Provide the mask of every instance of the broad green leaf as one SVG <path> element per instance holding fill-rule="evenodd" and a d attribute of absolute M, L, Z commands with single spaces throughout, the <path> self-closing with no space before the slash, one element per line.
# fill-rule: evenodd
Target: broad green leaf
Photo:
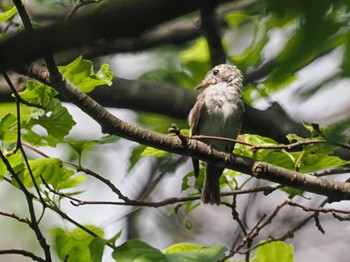
<path fill-rule="evenodd" d="M 276 241 L 270 243 L 259 246 L 255 253 L 255 259 L 252 260 L 255 262 L 292 262 L 294 261 L 293 256 L 293 247 L 292 245 L 288 245 L 281 241 Z"/>
<path fill-rule="evenodd" d="M 51 185 L 58 190 L 65 188 L 69 188 L 74 187 L 81 183 L 85 180 L 84 176 L 77 175 L 73 176 L 74 172 L 64 167 L 62 161 L 57 158 L 45 158 L 41 159 L 33 160 L 28 161 L 33 175 L 38 186 L 39 185 L 43 184 L 42 178 L 47 183 Z M 22 163 L 14 167 L 14 168 L 22 182 L 26 187 L 33 187 L 33 182 L 28 169 L 23 163 Z M 16 184 L 15 180 L 13 184 Z"/>
<path fill-rule="evenodd" d="M 180 58 L 183 68 L 191 74 L 190 76 L 192 80 L 192 86 L 194 87 L 198 85 L 203 79 L 205 75 L 211 67 L 210 62 L 210 57 L 208 45 L 206 38 L 199 38 L 189 49 L 185 50 L 180 53 Z M 191 86 L 191 84 L 187 82 L 186 86 Z"/>
<path fill-rule="evenodd" d="M 4 176 L 8 173 L 7 168 L 4 162 L 2 161 L 0 161 L 0 181 L 2 181 Z"/>
<path fill-rule="evenodd" d="M 7 115 L 0 119 L 0 140 L 1 140 L 7 143 L 12 143 L 16 142 L 17 138 L 17 118 L 12 114 L 7 114 Z"/>
<path fill-rule="evenodd" d="M 107 241 L 104 239 L 99 237 L 95 237 L 91 242 L 89 246 L 90 253 L 92 262 L 101 262 L 105 245 L 107 244 Z"/>
<path fill-rule="evenodd" d="M 119 232 L 114 235 L 110 240 L 109 238 L 109 242 L 113 243 L 114 245 L 115 243 L 118 239 L 119 239 L 122 234 L 123 231 L 121 229 Z"/>
<path fill-rule="evenodd" d="M 248 15 L 242 12 L 230 12 L 225 16 L 225 20 L 231 28 L 235 28 L 241 24 L 242 23 L 246 21 L 251 19 L 251 16 Z"/>
<path fill-rule="evenodd" d="M 344 165 L 350 163 L 350 161 L 345 160 L 338 157 L 333 154 L 339 147 L 331 143 L 321 143 L 319 144 L 312 144 L 303 146 L 303 150 L 298 152 L 292 152 L 290 153 L 293 157 L 299 161 L 298 167 L 300 172 L 311 172 L 317 170 Z M 324 139 L 319 132 L 318 134 L 311 129 L 310 130 L 312 133 L 313 138 L 306 138 L 300 137 L 295 134 L 288 134 L 287 137 L 291 142 L 302 141 L 308 141 Z M 322 133 L 329 135 L 331 137 L 336 137 L 338 138 L 342 136 L 336 131 L 337 127 L 331 127 L 330 129 L 320 128 Z M 341 133 L 342 131 L 343 133 L 344 127 L 339 127 Z M 347 126 L 347 124 L 344 125 Z"/>
<path fill-rule="evenodd" d="M 76 86 L 84 92 L 88 93 L 94 90 L 96 86 L 105 85 L 111 86 L 114 75 L 109 69 L 109 64 L 103 64 L 96 74 L 94 73 L 93 64 L 91 61 L 84 59 L 80 56 L 72 62 L 66 66 L 60 66 L 58 67 L 61 73 L 70 81 Z"/>
<path fill-rule="evenodd" d="M 45 113 L 35 118 L 30 119 L 23 127 L 28 130 L 28 133 L 24 133 L 23 136 L 24 139 L 32 144 L 41 146 L 45 145 L 56 146 L 58 142 L 62 142 L 65 136 L 67 136 L 72 128 L 76 123 L 71 116 L 66 108 L 62 106 L 61 102 L 57 98 L 52 98 L 50 102 L 45 109 Z M 42 127 L 46 130 L 47 134 L 40 134 L 36 133 L 32 128 L 38 125 Z"/>
<path fill-rule="evenodd" d="M 161 150 L 151 147 L 146 147 L 140 155 L 142 157 L 152 156 L 157 157 L 166 157 L 169 153 L 166 151 Z"/>
<path fill-rule="evenodd" d="M 119 137 L 111 135 L 106 135 L 108 136 L 104 136 L 99 139 L 93 140 L 89 140 L 69 141 L 64 141 L 67 143 L 80 155 L 85 151 L 96 145 L 99 145 L 113 143 L 119 140 Z"/>
<path fill-rule="evenodd" d="M 185 211 L 185 216 L 183 220 L 183 226 L 187 229 L 192 229 L 193 226 L 191 221 L 190 219 L 190 215 L 192 211 L 201 205 L 202 204 L 198 201 L 188 201 L 184 203 Z"/>
<path fill-rule="evenodd" d="M 253 151 L 251 147 L 239 144 L 236 144 L 234 153 L 235 153 L 249 157 L 251 157 L 257 160 L 266 162 L 293 170 L 295 169 L 294 164 L 294 158 L 290 153 L 285 150 L 277 149 L 260 149 Z M 248 134 L 244 134 L 244 142 L 251 144 L 255 146 L 271 146 L 278 145 L 277 142 L 270 138 L 257 135 Z"/>
<path fill-rule="evenodd" d="M 142 156 L 141 157 L 142 152 L 146 149 L 146 146 L 141 144 L 137 146 L 133 148 L 133 149 L 130 156 L 129 157 L 129 162 L 128 171 L 131 171 L 133 167 L 137 164 L 139 160 Z"/>
<path fill-rule="evenodd" d="M 17 8 L 14 6 L 8 10 L 4 12 L 0 12 L 0 23 L 4 23 L 3 22 L 8 20 L 14 16 L 17 12 Z"/>
<path fill-rule="evenodd" d="M 18 150 L 15 154 L 11 154 L 11 155 L 7 157 L 7 159 L 9 162 L 11 166 L 18 166 L 22 165 L 24 166 L 23 162 L 23 158 L 21 152 Z M 0 162 L 0 181 L 2 180 L 5 175 L 9 173 L 5 164 L 1 159 Z"/>
<path fill-rule="evenodd" d="M 210 61 L 210 57 L 208 44 L 206 39 L 202 37 L 203 38 L 198 39 L 193 46 L 186 50 L 181 52 L 180 56 L 182 63 L 186 64 L 195 61 L 203 63 Z"/>
<path fill-rule="evenodd" d="M 115 249 L 112 255 L 114 259 L 119 262 L 155 262 L 153 261 L 162 262 L 167 262 L 166 256 L 159 250 L 141 241 L 137 240 L 129 240 L 124 243 Z"/>
<path fill-rule="evenodd" d="M 79 228 L 71 231 L 65 230 L 61 228 L 56 228 L 51 230 L 51 234 L 54 239 L 54 244 L 55 250 L 61 260 L 63 261 L 67 258 L 69 258 L 68 261 L 77 262 L 85 262 L 90 261 L 97 262 L 100 255 L 96 256 L 91 254 L 92 251 L 96 251 L 95 248 L 97 248 L 100 254 L 102 248 L 101 241 L 103 240 L 98 240 L 94 244 L 93 242 L 96 238 L 83 230 Z M 98 235 L 99 237 L 103 237 L 104 233 L 101 229 L 94 226 L 86 226 L 88 229 Z"/>
<path fill-rule="evenodd" d="M 166 254 L 167 262 L 189 261 L 214 262 L 224 258 L 227 250 L 226 246 L 216 245 L 199 245 L 187 243 L 178 243 L 171 246 L 164 250 L 164 254 Z"/>
<path fill-rule="evenodd" d="M 22 92 L 19 93 L 22 99 L 30 103 L 38 106 L 42 108 L 46 108 L 51 102 L 52 98 L 56 96 L 58 92 L 46 85 L 34 80 L 29 80 L 26 85 L 26 89 Z"/>

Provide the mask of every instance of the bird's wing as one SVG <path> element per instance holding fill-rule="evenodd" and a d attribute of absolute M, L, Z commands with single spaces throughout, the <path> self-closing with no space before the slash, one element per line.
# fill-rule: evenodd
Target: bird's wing
<path fill-rule="evenodd" d="M 191 116 L 189 120 L 189 124 L 191 129 L 191 135 L 198 135 L 199 133 L 199 125 L 201 113 L 205 106 L 205 104 L 203 100 L 197 100 L 197 101 L 193 108 L 191 112 Z"/>
<path fill-rule="evenodd" d="M 190 115 L 191 115 L 189 119 L 189 123 L 191 130 L 191 135 L 198 135 L 199 133 L 199 125 L 201 113 L 205 106 L 205 104 L 203 100 L 197 100 L 197 101 L 192 110 Z M 195 177 L 198 177 L 199 175 L 199 160 L 194 158 L 192 158 L 192 162 L 194 170 Z"/>

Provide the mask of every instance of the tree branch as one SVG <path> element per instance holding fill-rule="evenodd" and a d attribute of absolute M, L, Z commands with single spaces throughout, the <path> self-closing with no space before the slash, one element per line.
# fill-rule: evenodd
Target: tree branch
<path fill-rule="evenodd" d="M 170 20 L 197 10 L 197 1 L 193 0 L 169 0 L 165 1 L 159 0 L 128 0 L 115 2 L 103 10 L 84 16 L 73 18 L 66 23 L 59 23 L 31 32 L 26 32 L 20 33 L 1 43 L 0 46 L 0 71 L 5 71 L 30 62 L 41 57 L 71 48 L 95 42 L 100 39 L 105 39 L 123 37 L 133 37 L 138 36 L 146 31 L 151 29 L 158 25 Z M 26 42 L 26 49 L 21 45 Z M 134 21 L 137 17 L 137 23 Z"/>
<path fill-rule="evenodd" d="M 206 38 L 208 43 L 211 61 L 212 66 L 218 65 L 226 62 L 226 55 L 221 41 L 222 41 L 219 25 L 218 19 L 216 15 L 216 8 L 218 4 L 218 0 L 199 0 L 200 5 L 201 27 L 203 34 Z"/>
<path fill-rule="evenodd" d="M 263 179 L 300 189 L 306 191 L 326 196 L 333 200 L 350 200 L 350 183 L 331 181 L 307 175 L 263 162 L 256 161 L 247 157 L 239 156 L 232 156 L 216 150 L 206 144 L 196 140 L 190 139 L 185 143 L 177 137 L 156 133 L 136 126 L 121 120 L 112 114 L 90 97 L 82 92 L 67 80 L 61 79 L 60 81 L 47 83 L 55 89 L 100 124 L 102 132 L 114 135 L 162 150 L 186 156 L 194 157 L 200 160 L 231 169 L 253 176 L 259 179 Z M 59 80 L 56 76 L 49 78 Z"/>

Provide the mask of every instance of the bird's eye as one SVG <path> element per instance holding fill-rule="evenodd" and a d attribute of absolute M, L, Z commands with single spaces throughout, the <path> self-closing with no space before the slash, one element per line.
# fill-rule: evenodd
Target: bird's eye
<path fill-rule="evenodd" d="M 213 73 L 215 75 L 217 75 L 219 72 L 219 70 L 214 70 Z"/>

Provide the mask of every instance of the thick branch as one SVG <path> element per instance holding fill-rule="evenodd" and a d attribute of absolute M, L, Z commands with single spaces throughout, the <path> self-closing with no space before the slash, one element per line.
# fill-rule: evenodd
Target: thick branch
<path fill-rule="evenodd" d="M 202 31 L 207 40 L 209 48 L 212 66 L 218 65 L 226 62 L 226 57 L 224 49 L 221 42 L 221 36 L 218 19 L 216 13 L 216 8 L 218 4 L 218 0 L 200 0 L 200 5 L 201 25 Z"/>
<path fill-rule="evenodd" d="M 231 169 L 253 176 L 260 179 L 264 179 L 300 189 L 317 194 L 328 196 L 331 200 L 350 200 L 350 183 L 346 183 L 331 181 L 303 174 L 263 162 L 259 162 L 249 158 L 241 156 L 233 156 L 215 150 L 209 146 L 199 141 L 192 139 L 188 139 L 185 143 L 178 136 L 165 135 L 149 131 L 123 121 L 113 115 L 87 95 L 83 93 L 73 85 L 64 79 L 60 81 L 48 83 L 97 122 L 99 123 L 104 133 L 112 134 L 149 146 L 170 152 L 186 156 L 194 157 L 200 160 L 212 163 L 221 167 L 225 167 Z M 49 79 L 58 79 L 57 76 Z"/>
<path fill-rule="evenodd" d="M 142 33 L 158 25 L 170 20 L 197 10 L 197 1 L 193 0 L 169 0 L 165 1 L 161 0 L 127 0 L 115 2 L 105 10 L 88 15 L 72 19 L 66 23 L 58 23 L 51 26 L 30 32 L 23 32 L 5 41 L 0 44 L 0 71 L 11 69 L 52 53 L 94 42 L 99 39 L 106 39 L 114 37 L 131 37 L 138 36 Z M 25 42 L 25 48 L 22 47 Z"/>

